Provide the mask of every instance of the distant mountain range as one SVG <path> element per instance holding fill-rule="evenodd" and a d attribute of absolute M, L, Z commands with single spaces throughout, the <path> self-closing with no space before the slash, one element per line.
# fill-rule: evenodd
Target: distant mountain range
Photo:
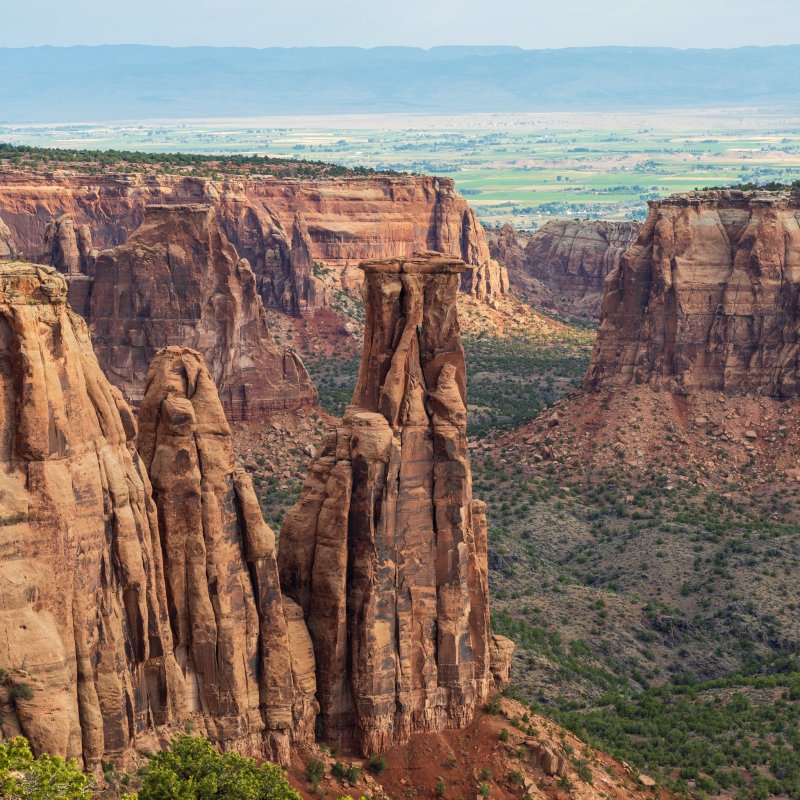
<path fill-rule="evenodd" d="M 43 122 L 291 114 L 415 112 L 433 113 L 634 110 L 742 105 L 800 106 L 800 46 L 703 50 L 613 47 L 530 50 L 507 47 L 373 48 L 279 48 L 261 49 L 196 47 L 180 48 L 124 45 L 93 47 L 0 49 L 0 122 Z"/>

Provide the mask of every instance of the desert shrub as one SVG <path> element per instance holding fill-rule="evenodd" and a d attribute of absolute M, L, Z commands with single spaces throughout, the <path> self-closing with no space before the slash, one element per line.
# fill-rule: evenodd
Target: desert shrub
<path fill-rule="evenodd" d="M 220 754 L 208 740 L 199 737 L 179 736 L 174 739 L 168 749 L 152 756 L 148 764 L 142 771 L 142 783 L 137 800 L 300 800 L 300 795 L 291 788 L 282 769 L 271 763 L 258 764 L 254 759 L 244 757 L 232 752 Z"/>

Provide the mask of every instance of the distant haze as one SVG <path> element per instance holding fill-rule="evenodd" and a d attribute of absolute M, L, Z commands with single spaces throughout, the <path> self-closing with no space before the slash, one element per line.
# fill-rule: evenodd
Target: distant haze
<path fill-rule="evenodd" d="M 0 123 L 51 122 L 266 116 L 296 114 L 410 113 L 459 114 L 474 112 L 623 111 L 742 106 L 757 106 L 790 111 L 800 109 L 800 46 L 719 50 L 681 50 L 658 48 L 578 48 L 558 50 L 524 50 L 508 47 L 374 48 L 319 48 L 273 49 L 108 46 L 98 47 L 0 49 Z"/>
<path fill-rule="evenodd" d="M 133 4 L 108 0 L 3 0 L 0 29 L 0 46 L 129 44 L 133 43 L 184 46 L 197 45 L 262 47 L 317 46 L 415 46 L 508 44 L 528 48 L 554 48 L 603 45 L 658 46 L 706 48 L 800 43 L 800 15 L 797 0 L 671 0 L 665 3 L 636 0 L 405 0 L 401 3 L 376 0 L 139 0 Z"/>

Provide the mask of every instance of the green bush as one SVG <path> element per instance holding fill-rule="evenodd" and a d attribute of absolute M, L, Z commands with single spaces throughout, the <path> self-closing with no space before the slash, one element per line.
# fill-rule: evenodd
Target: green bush
<path fill-rule="evenodd" d="M 66 761 L 60 757 L 43 754 L 35 759 L 26 738 L 16 737 L 0 744 L 0 796 L 5 800 L 90 800 L 92 787 L 90 778 L 83 774 L 74 760 Z"/>
<path fill-rule="evenodd" d="M 388 762 L 384 756 L 374 755 L 369 759 L 369 767 L 372 772 L 377 775 L 381 775 L 388 767 Z"/>
<path fill-rule="evenodd" d="M 148 764 L 142 771 L 142 784 L 137 800 L 300 800 L 300 795 L 289 786 L 284 772 L 280 767 L 270 763 L 258 764 L 255 760 L 230 752 L 221 755 L 208 740 L 199 737 L 179 736 L 173 740 L 168 750 L 153 755 Z"/>

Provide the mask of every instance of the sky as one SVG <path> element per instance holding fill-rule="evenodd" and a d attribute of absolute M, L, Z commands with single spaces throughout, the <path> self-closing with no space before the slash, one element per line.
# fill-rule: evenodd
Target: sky
<path fill-rule="evenodd" d="M 693 47 L 728 47 L 800 43 L 800 0 L 529 0 L 279 0 L 69 0 L 0 0 L 0 47 L 55 45 L 61 46 L 130 43 L 179 46 L 196 45 L 263 47 L 400 45 L 424 47 L 453 44 L 472 45 L 502 44 L 533 48 L 607 45 Z"/>

